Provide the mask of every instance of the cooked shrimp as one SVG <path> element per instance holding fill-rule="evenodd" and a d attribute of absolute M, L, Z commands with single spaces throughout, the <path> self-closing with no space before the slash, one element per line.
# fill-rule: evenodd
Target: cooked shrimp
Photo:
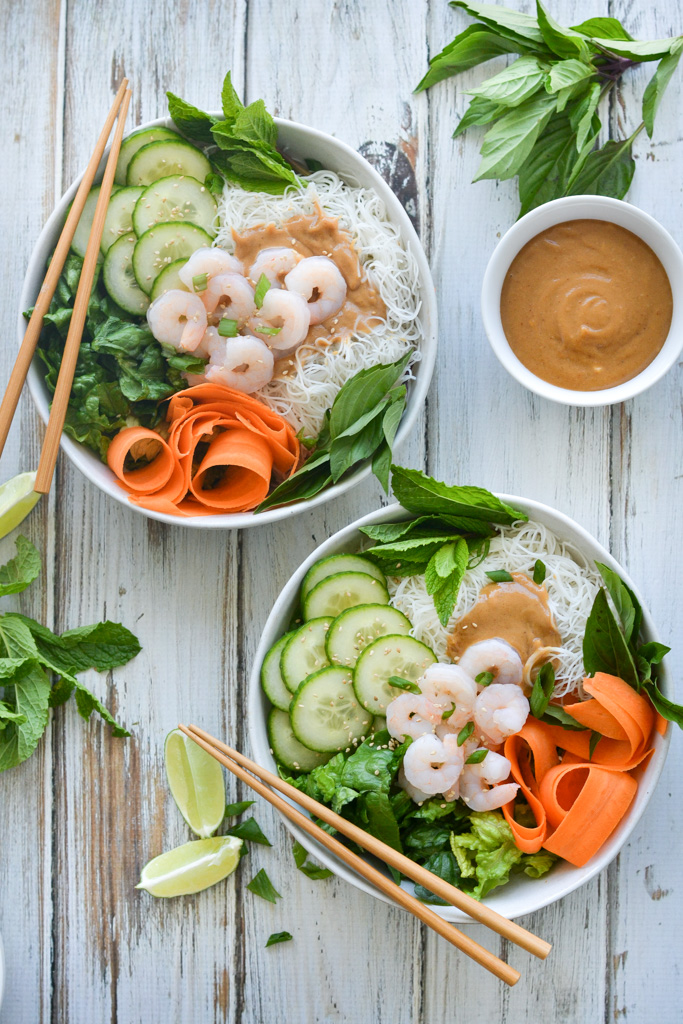
<path fill-rule="evenodd" d="M 260 310 L 248 321 L 248 329 L 267 344 L 279 359 L 292 354 L 306 337 L 310 323 L 309 307 L 303 298 L 297 293 L 278 289 L 270 289 L 265 296 Z M 275 334 L 267 333 L 271 330 L 277 330 Z M 266 333 L 261 332 L 265 326 Z"/>
<path fill-rule="evenodd" d="M 447 721 L 451 731 L 460 729 L 471 719 L 477 691 L 477 686 L 473 679 L 457 665 L 441 664 L 433 664 L 428 667 L 418 683 L 423 694 L 444 712 L 454 708 Z"/>
<path fill-rule="evenodd" d="M 250 268 L 248 276 L 255 287 L 261 275 L 264 274 L 273 288 L 279 289 L 284 288 L 284 278 L 304 257 L 294 249 L 286 247 L 270 247 L 260 251 Z"/>
<path fill-rule="evenodd" d="M 206 311 L 200 297 L 191 293 L 176 289 L 172 289 L 155 299 L 147 310 L 147 319 L 152 334 L 160 343 L 170 345 L 179 350 L 193 352 L 201 342 L 207 327 Z"/>
<path fill-rule="evenodd" d="M 457 759 L 435 735 L 422 735 L 411 743 L 404 756 L 403 769 L 406 780 L 424 793 L 433 795 L 451 790 L 461 775 L 462 761 Z"/>
<path fill-rule="evenodd" d="M 343 276 L 334 262 L 326 256 L 315 256 L 303 259 L 286 275 L 284 283 L 287 289 L 301 295 L 308 303 L 311 325 L 315 325 L 332 316 L 340 310 L 346 298 L 347 286 Z"/>
<path fill-rule="evenodd" d="M 239 274 L 231 273 L 223 273 L 210 280 L 206 290 L 201 294 L 201 298 L 208 313 L 218 318 L 225 316 L 236 320 L 241 326 L 256 310 L 253 289 L 247 280 Z"/>
<path fill-rule="evenodd" d="M 433 733 L 435 727 L 441 720 L 442 711 L 423 696 L 417 694 L 405 693 L 398 696 L 387 705 L 386 712 L 386 726 L 390 734 L 395 738 L 402 740 L 406 736 L 416 739 L 428 733 Z"/>
<path fill-rule="evenodd" d="M 227 340 L 220 336 L 215 326 L 208 326 L 199 344 L 194 351 L 194 354 L 203 358 L 209 359 L 214 348 L 223 344 Z"/>
<path fill-rule="evenodd" d="M 509 759 L 490 750 L 479 764 L 465 764 L 460 779 L 460 797 L 472 811 L 489 811 L 501 807 L 514 798 L 519 788 L 516 783 L 501 784 L 509 777 L 511 767 Z"/>
<path fill-rule="evenodd" d="M 487 743 L 500 744 L 508 737 L 520 731 L 525 723 L 530 711 L 529 701 L 519 686 L 512 684 L 492 684 L 483 689 L 476 699 L 474 705 L 474 721 L 476 734 Z"/>
<path fill-rule="evenodd" d="M 195 250 L 178 273 L 180 279 L 190 291 L 200 291 L 193 284 L 193 279 L 207 276 L 207 283 L 220 274 L 234 273 L 243 275 L 244 269 L 243 264 L 224 249 L 217 247 L 203 247 Z"/>
<path fill-rule="evenodd" d="M 260 389 L 272 379 L 274 364 L 273 354 L 267 346 L 257 338 L 250 336 L 238 336 L 233 338 L 219 339 L 221 343 L 212 345 L 211 358 L 205 372 L 206 380 L 215 383 L 220 383 L 244 393 L 250 394 Z"/>
<path fill-rule="evenodd" d="M 505 640 L 498 638 L 492 638 L 472 644 L 465 650 L 458 663 L 459 667 L 473 678 L 484 672 L 492 672 L 495 682 L 503 684 L 513 683 L 518 685 L 522 683 L 523 667 L 521 659 L 517 651 Z"/>
<path fill-rule="evenodd" d="M 397 774 L 396 780 L 398 785 L 405 790 L 414 802 L 420 804 L 429 799 L 431 794 L 426 793 L 409 783 L 401 766 Z"/>

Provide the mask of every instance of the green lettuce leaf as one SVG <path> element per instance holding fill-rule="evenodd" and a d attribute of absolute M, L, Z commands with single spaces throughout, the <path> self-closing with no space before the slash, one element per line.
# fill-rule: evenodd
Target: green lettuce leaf
<path fill-rule="evenodd" d="M 477 899 L 482 899 L 493 889 L 508 882 L 511 870 L 518 868 L 524 871 L 528 865 L 532 877 L 539 877 L 550 869 L 556 858 L 552 854 L 526 855 L 515 846 L 512 830 L 501 813 L 497 811 L 486 812 L 472 812 L 470 816 L 470 831 L 451 835 L 450 845 L 463 879 L 470 879 L 472 887 L 467 890 Z"/>

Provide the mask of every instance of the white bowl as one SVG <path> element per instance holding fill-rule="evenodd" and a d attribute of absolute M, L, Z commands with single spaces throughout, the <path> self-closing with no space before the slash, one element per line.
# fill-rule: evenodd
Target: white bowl
<path fill-rule="evenodd" d="M 655 733 L 653 754 L 645 769 L 636 769 L 639 785 L 635 799 L 628 813 L 600 850 L 584 867 L 578 868 L 560 860 L 545 877 L 533 880 L 521 875 L 511 878 L 509 883 L 486 898 L 486 904 L 510 919 L 538 910 L 568 895 L 591 879 L 612 861 L 634 830 L 651 797 L 662 770 L 669 743 L 671 730 L 670 725 L 663 737 Z M 276 640 L 287 630 L 298 603 L 299 589 L 305 574 L 316 560 L 338 553 L 357 551 L 366 537 L 358 531 L 361 526 L 404 519 L 409 516 L 401 506 L 394 504 L 371 513 L 338 532 L 318 547 L 294 573 L 280 594 L 266 623 L 256 654 L 249 684 L 249 730 L 253 754 L 257 762 L 275 772 L 276 766 L 270 750 L 266 727 L 266 718 L 270 705 L 260 686 L 260 669 L 264 656 Z M 503 494 L 502 500 L 527 513 L 530 518 L 546 525 L 561 539 L 570 543 L 589 560 L 599 560 L 617 571 L 643 604 L 641 596 L 630 578 L 609 553 L 585 530 L 569 517 L 539 502 Z M 285 825 L 308 850 L 336 874 L 358 888 L 386 902 L 390 902 L 387 897 L 284 818 Z M 455 907 L 433 907 L 447 920 L 462 922 L 470 919 Z M 658 639 L 650 614 L 643 605 L 643 632 L 648 641 Z M 669 692 L 666 671 L 662 670 L 659 680 L 663 692 Z M 403 887 L 412 893 L 412 883 L 403 882 Z"/>
<path fill-rule="evenodd" d="M 406 408 L 394 442 L 399 446 L 413 428 L 428 391 L 435 363 L 437 331 L 437 306 L 434 286 L 426 257 L 410 220 L 394 193 L 369 163 L 358 153 L 341 141 L 315 129 L 276 117 L 279 144 L 293 157 L 317 159 L 325 168 L 335 171 L 350 185 L 373 188 L 384 202 L 390 220 L 399 226 L 403 243 L 414 255 L 419 269 L 421 312 L 424 335 L 420 348 L 421 359 L 414 367 L 415 380 L 409 383 Z M 169 524 L 210 529 L 238 528 L 261 525 L 284 519 L 338 497 L 367 477 L 371 471 L 369 464 L 314 497 L 287 507 L 268 510 L 260 514 L 244 513 L 186 518 L 148 510 L 129 503 L 127 492 L 120 488 L 113 473 L 92 451 L 63 434 L 60 445 L 73 464 L 93 483 L 111 497 L 138 513 Z M 44 276 L 47 259 L 54 248 L 80 180 L 79 175 L 59 202 L 42 231 L 31 255 L 21 295 L 18 327 L 19 341 L 23 338 L 26 322 L 21 312 L 33 305 Z M 36 355 L 28 375 L 29 389 L 43 421 L 48 420 L 50 396 L 44 382 L 44 366 Z M 161 118 L 139 126 L 139 130 L 161 125 L 173 127 L 171 119 Z"/>
<path fill-rule="evenodd" d="M 531 211 L 514 224 L 501 239 L 489 260 L 482 285 L 481 306 L 485 330 L 494 353 L 505 368 L 517 381 L 536 394 L 556 402 L 577 406 L 600 406 L 623 402 L 646 390 L 658 381 L 675 363 L 683 347 L 683 254 L 669 233 L 652 217 L 638 208 L 620 200 L 594 195 L 580 195 L 554 200 Z M 556 224 L 575 219 L 588 219 L 609 221 L 630 231 L 640 237 L 657 254 L 670 280 L 673 297 L 673 312 L 671 326 L 665 343 L 653 361 L 635 377 L 614 387 L 596 391 L 584 391 L 561 388 L 538 377 L 521 362 L 512 350 L 503 330 L 500 312 L 501 291 L 509 266 L 523 246 L 541 232 Z"/>

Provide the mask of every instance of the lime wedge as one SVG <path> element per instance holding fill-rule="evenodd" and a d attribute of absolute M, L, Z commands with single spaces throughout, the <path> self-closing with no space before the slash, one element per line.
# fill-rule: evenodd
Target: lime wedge
<path fill-rule="evenodd" d="M 226 797 L 223 773 L 221 765 L 196 743 L 176 728 L 166 738 L 164 752 L 166 771 L 171 792 L 178 807 L 185 820 L 194 833 L 203 838 L 208 838 L 216 832 L 225 815 Z"/>
<path fill-rule="evenodd" d="M 19 474 L 0 486 L 0 538 L 4 537 L 20 524 L 37 503 L 41 495 L 34 491 L 36 471 Z"/>
<path fill-rule="evenodd" d="M 240 859 L 242 840 L 233 836 L 219 836 L 192 841 L 160 855 L 146 864 L 141 873 L 141 878 L 136 888 L 145 889 L 155 897 L 171 897 L 197 893 L 221 881 L 234 871 Z"/>

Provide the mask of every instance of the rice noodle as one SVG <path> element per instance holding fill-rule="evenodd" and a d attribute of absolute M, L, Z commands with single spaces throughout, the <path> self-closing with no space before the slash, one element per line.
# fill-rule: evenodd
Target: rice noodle
<path fill-rule="evenodd" d="M 457 621 L 472 609 L 482 588 L 491 582 L 485 572 L 500 569 L 533 575 L 535 561 L 540 558 L 546 566 L 546 584 L 549 606 L 564 644 L 552 658 L 557 663 L 555 696 L 560 697 L 576 689 L 580 694 L 583 675 L 583 640 L 587 619 L 601 581 L 598 571 L 571 545 L 561 541 L 544 525 L 531 521 L 509 527 L 497 527 L 498 535 L 492 539 L 488 557 L 478 566 L 465 574 L 453 614 L 447 627 L 442 626 L 436 614 L 432 597 L 426 591 L 424 577 L 390 578 L 388 582 L 391 603 L 412 620 L 414 636 L 432 648 L 440 661 L 447 661 L 446 646 L 448 636 Z"/>
<path fill-rule="evenodd" d="M 288 188 L 282 197 L 247 191 L 227 185 L 219 202 L 220 227 L 214 243 L 233 252 L 232 228 L 238 233 L 265 223 L 281 224 L 292 217 L 314 215 L 320 206 L 327 214 L 339 218 L 339 226 L 351 235 L 364 272 L 381 295 L 388 314 L 368 333 L 353 333 L 349 339 L 324 348 L 314 345 L 301 345 L 294 355 L 295 368 L 286 376 L 277 376 L 257 394 L 266 404 L 309 435 L 318 435 L 326 408 L 331 406 L 340 387 L 359 370 L 384 362 L 396 361 L 412 348 L 416 350 L 410 365 L 420 358 L 419 347 L 423 334 L 420 318 L 419 273 L 415 257 L 403 246 L 399 227 L 388 219 L 384 203 L 373 189 L 348 186 L 335 172 L 324 170 L 310 175 L 300 185 Z M 403 381 L 413 378 L 409 366 L 404 373 Z"/>

